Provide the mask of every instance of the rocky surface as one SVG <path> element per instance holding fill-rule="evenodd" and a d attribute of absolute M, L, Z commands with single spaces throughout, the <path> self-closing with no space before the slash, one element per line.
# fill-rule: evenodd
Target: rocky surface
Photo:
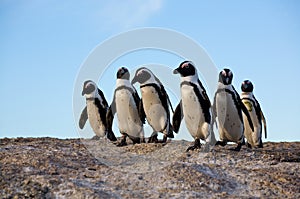
<path fill-rule="evenodd" d="M 142 144 L 130 145 L 120 148 L 106 140 L 71 139 L 39 138 L 23 138 L 9 139 L 5 138 L 0 140 L 0 198 L 118 198 L 193 198 L 197 197 L 214 198 L 300 198 L 300 142 L 265 143 L 263 149 L 249 149 L 244 146 L 240 152 L 228 150 L 235 146 L 214 147 L 207 153 L 201 151 L 185 152 L 190 143 L 186 141 L 171 141 L 166 144 Z"/>

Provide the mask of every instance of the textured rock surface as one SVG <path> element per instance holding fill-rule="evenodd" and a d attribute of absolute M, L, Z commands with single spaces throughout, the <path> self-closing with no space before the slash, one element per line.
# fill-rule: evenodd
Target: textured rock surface
<path fill-rule="evenodd" d="M 119 148 L 106 140 L 91 140 L 69 139 L 63 140 L 52 138 L 18 138 L 14 139 L 0 139 L 0 198 L 24 198 L 28 197 L 43 198 L 150 198 L 189 198 L 200 197 L 221 198 L 225 197 L 234 198 L 248 197 L 255 198 L 261 197 L 266 198 L 300 198 L 300 142 L 288 143 L 265 143 L 264 149 L 248 149 L 244 146 L 240 152 L 228 150 L 235 146 L 215 147 L 206 153 L 200 151 L 184 152 L 191 143 L 184 141 L 172 141 L 165 144 L 145 144 L 129 145 L 125 147 Z"/>

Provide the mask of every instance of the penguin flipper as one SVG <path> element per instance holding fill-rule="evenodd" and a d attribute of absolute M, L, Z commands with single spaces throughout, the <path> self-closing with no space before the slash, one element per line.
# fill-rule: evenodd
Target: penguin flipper
<path fill-rule="evenodd" d="M 140 110 L 144 108 L 139 106 L 143 106 L 142 103 L 142 101 L 139 96 L 135 89 L 134 88 L 133 94 L 132 94 L 137 108 L 139 115 L 140 119 L 144 125 L 145 123 L 145 119 L 146 117 L 144 112 L 143 111 L 145 110 Z"/>
<path fill-rule="evenodd" d="M 107 128 L 109 131 L 112 130 L 113 121 L 114 117 L 114 114 L 112 110 L 111 106 L 110 106 L 107 112 L 106 117 Z"/>
<path fill-rule="evenodd" d="M 267 129 L 266 120 L 262 111 L 260 112 L 261 114 L 261 116 L 264 126 L 265 138 L 267 138 Z"/>
<path fill-rule="evenodd" d="M 254 126 L 247 108 L 242 101 L 238 93 L 235 89 L 233 85 L 232 88 L 233 89 L 236 96 L 236 98 L 237 102 L 240 107 L 242 111 L 246 116 L 248 120 L 248 122 L 253 133 L 254 129 Z M 242 116 L 241 114 L 240 116 L 242 121 L 243 121 Z"/>
<path fill-rule="evenodd" d="M 143 102 L 141 98 L 138 109 L 139 111 L 139 116 L 141 120 L 143 123 L 144 125 L 145 123 L 146 116 L 143 106 Z"/>
<path fill-rule="evenodd" d="M 113 100 L 107 111 L 106 116 L 106 122 L 108 131 L 112 130 L 112 128 L 114 116 L 116 112 L 115 96 L 114 94 Z"/>
<path fill-rule="evenodd" d="M 245 105 L 241 102 L 240 101 L 240 106 L 242 111 L 243 111 L 247 118 L 249 124 L 252 131 L 254 131 L 254 128 L 253 123 L 251 119 L 250 115 Z"/>
<path fill-rule="evenodd" d="M 178 133 L 180 126 L 183 116 L 182 107 L 181 108 L 182 101 L 180 101 L 176 108 L 174 113 L 173 116 L 172 121 L 173 119 L 172 123 L 173 125 L 173 129 L 175 133 Z"/>
<path fill-rule="evenodd" d="M 80 129 L 84 129 L 83 128 L 88 118 L 87 109 L 87 107 L 85 107 L 82 112 L 80 117 L 79 124 Z"/>
<path fill-rule="evenodd" d="M 217 93 L 215 93 L 213 104 L 212 108 L 213 118 L 215 119 L 217 116 L 216 103 L 216 99 Z"/>
<path fill-rule="evenodd" d="M 199 79 L 197 80 L 199 85 L 203 91 L 202 92 L 203 97 L 208 105 L 210 107 L 211 107 L 211 103 L 205 89 L 203 85 Z"/>
<path fill-rule="evenodd" d="M 104 108 L 108 108 L 108 104 L 104 95 L 102 91 L 98 88 L 98 93 L 102 99 L 102 101 Z"/>
<path fill-rule="evenodd" d="M 265 138 L 267 138 L 267 133 L 266 120 L 262 111 L 259 103 L 255 97 L 253 96 L 255 103 L 256 101 L 257 106 L 254 107 L 257 107 L 257 114 L 261 115 L 260 116 L 260 120 L 261 119 L 264 125 Z"/>
<path fill-rule="evenodd" d="M 166 104 L 167 102 L 166 107 L 168 107 L 168 103 L 169 104 L 173 113 L 174 113 L 174 110 L 168 95 L 163 85 L 161 84 L 160 83 L 161 90 L 163 97 L 165 97 L 167 100 Z"/>
<path fill-rule="evenodd" d="M 216 99 L 217 93 L 215 93 L 214 100 L 212 106 L 212 127 L 214 123 L 216 124 L 216 128 L 218 128 L 218 125 L 216 119 L 217 115 L 216 104 Z"/>
<path fill-rule="evenodd" d="M 112 130 L 112 126 L 114 117 L 114 115 L 116 112 L 115 95 L 113 98 L 113 101 L 108 110 L 106 114 L 106 123 L 107 127 L 106 125 L 107 131 L 107 138 L 111 141 L 117 141 L 117 139 L 114 134 Z"/>

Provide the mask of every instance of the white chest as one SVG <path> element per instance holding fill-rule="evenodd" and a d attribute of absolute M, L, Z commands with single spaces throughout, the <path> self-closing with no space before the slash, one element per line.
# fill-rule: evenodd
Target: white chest
<path fill-rule="evenodd" d="M 143 102 L 143 106 L 146 116 L 148 122 L 152 127 L 155 131 L 160 131 L 164 129 L 168 120 L 167 114 L 166 111 L 162 105 L 161 101 L 157 92 L 154 87 L 150 86 L 146 86 L 148 87 L 142 87 L 141 90 L 142 98 Z"/>

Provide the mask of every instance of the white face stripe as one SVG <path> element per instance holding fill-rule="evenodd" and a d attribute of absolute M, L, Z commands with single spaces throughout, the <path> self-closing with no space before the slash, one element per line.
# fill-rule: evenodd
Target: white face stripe
<path fill-rule="evenodd" d="M 226 74 L 225 70 L 222 70 L 222 75 L 225 76 L 226 76 Z"/>
<path fill-rule="evenodd" d="M 181 68 L 185 68 L 186 67 L 190 64 L 191 65 L 196 69 L 193 63 L 194 62 L 189 61 L 181 65 Z"/>
<path fill-rule="evenodd" d="M 86 88 L 90 85 L 92 85 L 96 87 L 97 87 L 95 83 L 91 81 L 89 82 L 85 85 L 85 89 Z"/>
<path fill-rule="evenodd" d="M 229 70 L 228 75 L 225 70 L 221 70 L 223 71 L 221 72 L 223 76 L 227 77 L 225 76 L 231 77 L 232 76 L 232 72 L 233 71 Z"/>
<path fill-rule="evenodd" d="M 181 67 L 182 68 L 184 68 L 188 66 L 189 62 L 184 63 Z"/>
<path fill-rule="evenodd" d="M 136 73 L 136 76 L 138 76 L 142 74 L 143 70 L 144 69 L 140 70 Z"/>
<path fill-rule="evenodd" d="M 146 68 L 144 68 L 140 69 L 137 73 L 137 76 L 142 74 L 144 72 L 149 72 L 147 73 L 151 74 L 151 76 L 154 76 L 152 72 L 151 70 L 150 72 L 150 70 Z"/>

